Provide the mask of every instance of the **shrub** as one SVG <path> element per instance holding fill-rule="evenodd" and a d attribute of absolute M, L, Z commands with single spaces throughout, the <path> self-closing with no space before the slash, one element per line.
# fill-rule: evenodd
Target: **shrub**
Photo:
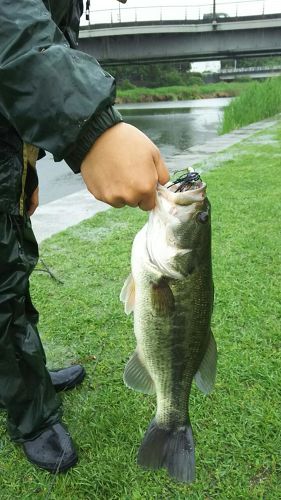
<path fill-rule="evenodd" d="M 122 90 L 128 90 L 136 88 L 136 86 L 127 79 L 124 80 L 119 83 L 119 88 Z"/>
<path fill-rule="evenodd" d="M 190 75 L 189 74 L 185 81 L 187 85 L 202 85 L 203 83 L 202 77 Z"/>
<path fill-rule="evenodd" d="M 172 70 L 163 75 L 162 84 L 166 86 L 184 85 L 184 81 L 181 74 L 177 71 L 176 70 Z"/>

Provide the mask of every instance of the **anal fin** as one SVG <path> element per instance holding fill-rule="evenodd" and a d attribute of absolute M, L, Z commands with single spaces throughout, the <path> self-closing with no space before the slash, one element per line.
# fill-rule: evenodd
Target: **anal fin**
<path fill-rule="evenodd" d="M 142 392 L 146 394 L 155 394 L 155 388 L 154 383 L 149 373 L 144 365 L 140 360 L 139 355 L 136 350 L 127 363 L 125 369 L 123 377 L 124 382 L 128 387 L 137 391 Z"/>
<path fill-rule="evenodd" d="M 204 357 L 198 370 L 194 377 L 195 382 L 199 389 L 205 394 L 209 394 L 213 389 L 215 382 L 216 375 L 217 355 L 217 351 L 216 342 L 214 338 L 213 333 L 211 331 L 209 343 L 205 353 Z"/>

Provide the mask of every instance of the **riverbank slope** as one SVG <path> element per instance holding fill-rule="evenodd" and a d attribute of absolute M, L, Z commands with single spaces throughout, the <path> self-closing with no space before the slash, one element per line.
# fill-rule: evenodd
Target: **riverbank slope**
<path fill-rule="evenodd" d="M 241 94 L 251 83 L 247 81 L 228 82 L 221 82 L 212 84 L 183 86 L 176 86 L 153 88 L 148 88 L 136 87 L 132 89 L 124 90 L 118 89 L 116 103 L 119 104 L 129 103 L 156 102 L 176 100 L 186 100 L 206 98 L 225 97 L 233 97 Z"/>

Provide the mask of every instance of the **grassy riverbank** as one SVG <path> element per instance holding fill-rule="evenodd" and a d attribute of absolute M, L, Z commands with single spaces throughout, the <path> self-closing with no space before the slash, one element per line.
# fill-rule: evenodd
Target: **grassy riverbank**
<path fill-rule="evenodd" d="M 204 174 L 213 208 L 213 258 L 216 293 L 213 327 L 219 350 L 218 374 L 215 392 L 206 398 L 194 387 L 191 394 L 190 409 L 196 441 L 197 481 L 189 486 L 170 481 L 165 471 L 151 472 L 140 469 L 135 463 L 137 450 L 144 432 L 155 411 L 155 398 L 136 393 L 124 387 L 122 380 L 124 365 L 135 345 L 132 330 L 132 319 L 125 316 L 119 297 L 120 288 L 129 271 L 131 243 L 136 232 L 145 222 L 147 214 L 135 209 L 110 210 L 63 232 L 42 244 L 41 254 L 46 263 L 63 283 L 54 281 L 46 272 L 34 272 L 32 280 L 32 292 L 41 314 L 41 332 L 51 366 L 59 367 L 67 363 L 82 362 L 87 370 L 87 378 L 80 388 L 63 395 L 65 419 L 77 444 L 80 460 L 75 469 L 56 477 L 35 468 L 27 462 L 19 448 L 10 443 L 5 430 L 5 415 L 0 413 L 1 444 L 0 449 L 1 500 L 21 499 L 60 500 L 143 500 L 264 499 L 277 500 L 281 499 L 280 436 L 280 333 L 278 321 L 278 300 L 280 289 L 280 236 L 278 210 L 281 194 L 281 187 L 279 182 L 281 126 L 259 134 L 219 155 L 219 168 Z"/>
<path fill-rule="evenodd" d="M 223 120 L 220 132 L 223 134 L 246 125 L 271 117 L 281 112 L 281 77 L 274 77 L 261 82 L 251 82 L 242 94 L 236 99 L 231 102 L 224 110 Z"/>
<path fill-rule="evenodd" d="M 223 82 L 211 84 L 183 86 L 176 86 L 153 88 L 144 88 L 138 87 L 126 90 L 118 90 L 117 98 L 116 102 L 120 104 L 124 103 L 153 102 L 176 100 L 186 100 L 206 98 L 225 97 L 231 97 L 239 95 L 248 87 L 251 82 L 245 82 L 233 82 L 229 83 Z"/>

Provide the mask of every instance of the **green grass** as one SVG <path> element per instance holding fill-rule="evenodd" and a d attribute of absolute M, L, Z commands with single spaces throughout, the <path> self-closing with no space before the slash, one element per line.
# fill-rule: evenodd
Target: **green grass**
<path fill-rule="evenodd" d="M 122 371 L 135 343 L 132 332 L 132 319 L 125 316 L 118 298 L 120 289 L 129 271 L 130 250 L 133 237 L 146 219 L 146 214 L 134 209 L 111 210 L 101 214 L 50 239 L 42 245 L 41 256 L 63 284 L 58 283 L 45 273 L 35 272 L 32 279 L 32 294 L 41 313 L 41 332 L 51 366 L 59 367 L 66 363 L 82 362 L 86 367 L 87 377 L 82 387 L 64 395 L 64 417 L 77 444 L 80 457 L 79 464 L 66 474 L 55 477 L 35 468 L 26 461 L 20 449 L 10 442 L 6 434 L 4 413 L 0 415 L 0 448 L 1 500 L 26 499 L 86 500 L 98 499 L 139 500 L 144 499 L 175 500 L 252 499 L 277 500 L 281 499 L 280 432 L 280 312 L 278 300 L 280 296 L 280 148 L 281 126 L 256 136 L 229 151 L 228 159 L 216 169 L 204 174 L 213 208 L 213 260 L 216 291 L 213 327 L 219 350 L 218 376 L 215 391 L 206 398 L 194 387 L 191 394 L 190 409 L 196 441 L 197 481 L 190 486 L 179 484 L 169 479 L 165 471 L 152 473 L 138 468 L 135 463 L 137 450 L 144 432 L 155 411 L 155 398 L 130 391 L 122 383 Z"/>
<path fill-rule="evenodd" d="M 143 102 L 163 101 L 174 100 L 183 100 L 213 97 L 232 97 L 238 95 L 247 88 L 250 83 L 248 82 L 233 82 L 229 83 L 223 82 L 219 83 L 200 85 L 163 87 L 155 88 L 145 88 L 137 87 L 133 89 L 125 90 L 118 90 L 117 99 L 116 103 Z"/>
<path fill-rule="evenodd" d="M 260 120 L 262 120 L 275 115 L 281 112 L 281 77 L 274 77 L 261 82 L 253 82 L 248 85 L 238 98 L 232 101 L 224 110 L 224 114 L 221 129 L 220 131 L 222 134 Z"/>

